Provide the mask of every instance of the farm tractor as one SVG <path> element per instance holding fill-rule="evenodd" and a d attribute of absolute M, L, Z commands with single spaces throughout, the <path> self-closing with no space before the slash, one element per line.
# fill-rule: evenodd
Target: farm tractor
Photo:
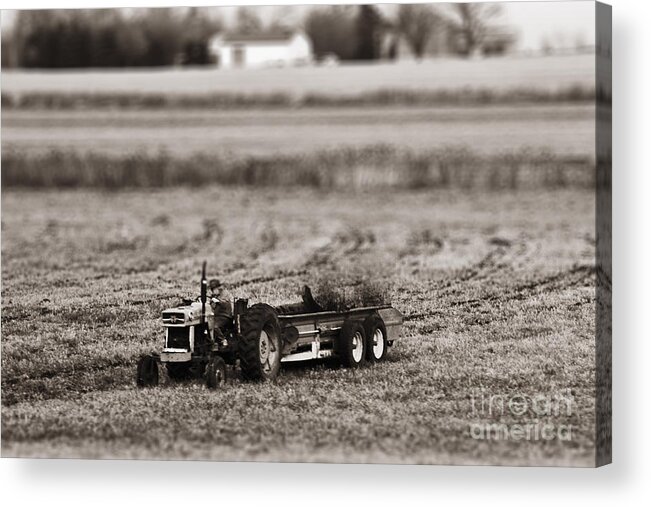
<path fill-rule="evenodd" d="M 384 359 L 388 349 L 400 335 L 403 317 L 399 311 L 388 305 L 348 309 L 344 311 L 329 311 L 321 307 L 313 298 L 308 286 L 303 287 L 302 302 L 274 307 L 260 302 L 249 307 L 248 299 L 236 299 L 232 307 L 232 316 L 217 328 L 214 309 L 215 300 L 207 295 L 206 262 L 202 268 L 200 296 L 195 300 L 185 300 L 182 305 L 162 311 L 162 321 L 165 331 L 165 345 L 161 352 L 142 356 L 137 363 L 137 386 L 144 387 L 157 385 L 159 381 L 159 368 L 164 367 L 170 380 L 203 379 L 209 389 L 219 388 L 226 380 L 227 366 L 239 366 L 243 379 L 254 381 L 272 380 L 277 377 L 282 363 L 334 357 L 345 366 L 355 368 L 366 362 L 376 362 Z"/>

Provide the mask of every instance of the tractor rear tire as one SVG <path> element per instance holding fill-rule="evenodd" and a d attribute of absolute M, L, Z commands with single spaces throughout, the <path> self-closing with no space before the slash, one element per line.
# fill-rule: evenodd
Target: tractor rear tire
<path fill-rule="evenodd" d="M 181 381 L 190 379 L 192 377 L 191 364 L 189 363 L 167 363 L 166 367 L 169 378 L 173 381 Z"/>
<path fill-rule="evenodd" d="M 158 369 L 158 365 L 155 359 L 149 355 L 145 355 L 140 358 L 137 364 L 136 386 L 141 387 L 149 387 L 158 385 L 159 380 Z"/>
<path fill-rule="evenodd" d="M 206 386 L 210 389 L 218 389 L 224 385 L 226 377 L 226 365 L 223 359 L 217 355 L 211 358 L 206 366 Z"/>
<path fill-rule="evenodd" d="M 280 326 L 276 310 L 267 304 L 256 304 L 249 308 L 240 318 L 241 339 L 239 345 L 239 351 L 240 365 L 243 378 L 247 380 L 258 381 L 273 380 L 278 376 L 280 369 L 281 351 Z"/>
<path fill-rule="evenodd" d="M 382 318 L 378 315 L 372 315 L 364 321 L 364 326 L 367 339 L 367 360 L 370 362 L 377 362 L 382 360 L 385 358 L 388 346 L 386 327 Z"/>
<path fill-rule="evenodd" d="M 359 321 L 344 321 L 337 343 L 337 352 L 341 362 L 344 366 L 354 368 L 361 366 L 364 362 L 366 354 L 367 342 L 364 327 Z"/>

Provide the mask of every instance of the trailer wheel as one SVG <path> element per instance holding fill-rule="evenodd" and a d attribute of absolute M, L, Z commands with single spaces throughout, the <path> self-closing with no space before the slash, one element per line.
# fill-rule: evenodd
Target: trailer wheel
<path fill-rule="evenodd" d="M 366 336 L 364 328 L 362 324 L 356 321 L 346 321 L 341 330 L 338 342 L 338 354 L 343 365 L 349 367 L 358 367 L 364 362 L 366 354 Z"/>
<path fill-rule="evenodd" d="M 280 335 L 280 326 L 276 312 L 272 307 L 266 304 L 256 304 L 249 308 L 247 312 L 242 315 L 240 320 L 241 336 L 239 351 L 240 365 L 243 377 L 248 380 L 271 380 L 278 376 L 280 369 L 281 352 Z"/>
<path fill-rule="evenodd" d="M 386 328 L 382 318 L 377 315 L 371 315 L 364 323 L 367 339 L 367 359 L 371 362 L 375 362 L 383 360 L 386 354 L 388 346 Z"/>
<path fill-rule="evenodd" d="M 218 389 L 224 385 L 226 377 L 226 365 L 223 359 L 217 355 L 211 358 L 206 367 L 206 384 L 209 389 Z"/>
<path fill-rule="evenodd" d="M 169 378 L 174 381 L 181 381 L 186 380 L 192 377 L 192 373 L 189 363 L 167 363 L 166 368 Z"/>
<path fill-rule="evenodd" d="M 151 355 L 144 355 L 138 361 L 137 366 L 136 385 L 139 387 L 149 387 L 158 385 L 159 378 L 158 371 L 158 367 L 157 363 Z"/>

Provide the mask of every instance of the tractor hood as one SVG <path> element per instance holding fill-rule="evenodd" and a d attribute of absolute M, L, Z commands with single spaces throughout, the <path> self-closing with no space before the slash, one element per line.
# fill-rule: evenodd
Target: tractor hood
<path fill-rule="evenodd" d="M 199 324 L 201 320 L 202 305 L 200 301 L 195 301 L 188 305 L 180 306 L 164 310 L 162 313 L 163 324 L 166 326 L 186 326 Z M 205 309 L 205 317 L 207 322 L 213 315 L 213 311 L 210 304 L 206 302 Z"/>

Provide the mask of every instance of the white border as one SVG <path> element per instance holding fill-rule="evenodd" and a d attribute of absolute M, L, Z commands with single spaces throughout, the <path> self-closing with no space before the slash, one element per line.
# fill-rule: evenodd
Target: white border
<path fill-rule="evenodd" d="M 0 459 L 0 500 L 6 505 L 131 505 L 152 505 L 227 504 L 272 506 L 298 503 L 311 506 L 355 503 L 360 505 L 516 505 L 520 506 L 588 504 L 592 505 L 641 504 L 650 498 L 650 378 L 651 340 L 648 329 L 648 291 L 651 242 L 648 235 L 651 210 L 650 104 L 651 86 L 649 65 L 651 46 L 650 3 L 637 0 L 613 0 L 614 160 L 613 194 L 614 214 L 614 341 L 614 464 L 597 470 L 583 469 L 413 466 L 204 463 Z M 0 1 L 2 9 L 15 8 L 256 4 L 260 2 L 188 0 L 111 0 L 15 1 Z M 272 4 L 329 3 L 352 3 L 333 0 L 313 2 L 277 0 Z"/>

